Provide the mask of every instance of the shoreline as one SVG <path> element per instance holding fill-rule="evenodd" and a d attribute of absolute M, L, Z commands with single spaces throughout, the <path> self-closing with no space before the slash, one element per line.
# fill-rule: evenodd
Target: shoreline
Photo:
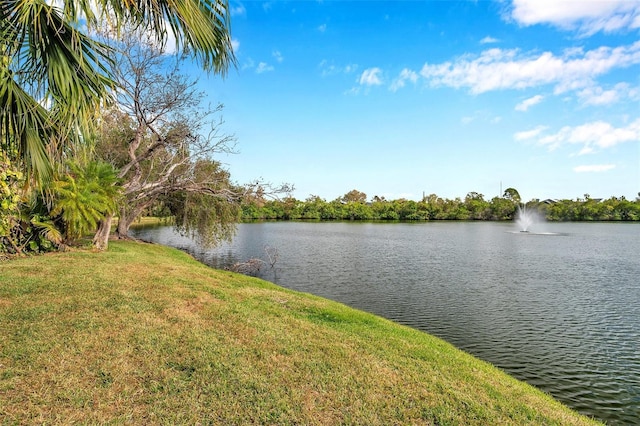
<path fill-rule="evenodd" d="M 6 418 L 15 423 L 62 421 L 73 418 L 80 422 L 147 421 L 154 423 L 192 423 L 206 419 L 217 423 L 342 424 L 387 424 L 391 423 L 458 424 L 599 424 L 578 414 L 534 388 L 428 334 L 322 298 L 285 289 L 266 281 L 210 268 L 177 249 L 143 243 L 115 241 L 106 253 L 68 252 L 15 260 L 2 265 L 0 280 L 0 318 L 6 325 L 0 333 L 5 344 L 0 353 L 0 406 Z"/>

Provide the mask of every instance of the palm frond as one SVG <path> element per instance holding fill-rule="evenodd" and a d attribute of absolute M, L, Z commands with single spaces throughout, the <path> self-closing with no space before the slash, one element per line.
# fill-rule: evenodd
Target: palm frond
<path fill-rule="evenodd" d="M 51 163 L 43 142 L 50 138 L 52 126 L 48 112 L 17 84 L 7 69 L 0 69 L 0 133 L 1 137 L 0 142 L 3 152 L 16 152 L 19 158 L 26 162 L 26 168 L 29 175 L 43 181 L 48 179 L 51 175 Z"/>
<path fill-rule="evenodd" d="M 202 62 L 204 68 L 224 75 L 229 67 L 236 64 L 236 60 L 231 43 L 229 5 L 227 0 L 140 0 L 135 2 L 118 0 L 97 0 L 103 10 L 113 14 L 120 23 L 125 22 L 136 24 L 148 30 L 155 35 L 157 40 L 162 42 L 166 41 L 169 29 L 175 36 L 178 48 L 189 52 Z M 78 1 L 86 4 L 84 0 Z"/>
<path fill-rule="evenodd" d="M 42 220 L 36 217 L 31 219 L 31 224 L 36 228 L 39 235 L 46 239 L 54 244 L 58 245 L 63 242 L 63 236 L 60 230 L 52 220 Z"/>
<path fill-rule="evenodd" d="M 0 39 L 2 43 L 3 59 L 0 63 L 0 142 L 4 151 L 14 146 L 29 175 L 43 182 L 51 176 L 51 156 L 60 151 L 52 148 L 56 140 L 63 140 L 66 145 L 79 139 L 92 125 L 92 118 L 100 102 L 106 98 L 112 83 L 108 76 L 108 48 L 88 37 L 64 19 L 61 11 L 41 0 L 25 1 L 8 0 L 0 3 Z"/>
<path fill-rule="evenodd" d="M 113 52 L 109 47 L 90 37 L 79 22 L 82 16 L 90 28 L 98 26 L 100 20 L 109 19 L 116 28 L 121 29 L 130 24 L 149 30 L 159 42 L 166 42 L 170 30 L 176 37 L 178 48 L 195 56 L 206 69 L 224 74 L 229 66 L 236 63 L 231 44 L 229 0 L 65 0 L 61 9 L 43 0 L 1 0 L 0 7 L 0 149 L 7 152 L 14 147 L 29 173 L 42 181 L 51 176 L 51 163 L 55 156 L 74 143 L 81 143 L 95 123 L 94 114 L 104 100 L 108 98 L 114 83 L 110 80 Z"/>

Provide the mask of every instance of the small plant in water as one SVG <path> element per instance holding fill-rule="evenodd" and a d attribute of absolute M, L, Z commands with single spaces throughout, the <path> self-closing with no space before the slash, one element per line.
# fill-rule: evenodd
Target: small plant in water
<path fill-rule="evenodd" d="M 231 271 L 251 276 L 259 276 L 262 266 L 266 264 L 270 265 L 271 269 L 273 269 L 279 257 L 278 249 L 265 244 L 264 249 L 268 259 L 268 262 L 258 258 L 251 258 L 244 262 L 237 262 L 227 269 L 231 270 Z"/>
<path fill-rule="evenodd" d="M 266 254 L 268 258 L 268 262 L 270 265 L 273 270 L 275 264 L 277 261 L 279 257 L 278 249 L 265 244 L 264 249 Z"/>

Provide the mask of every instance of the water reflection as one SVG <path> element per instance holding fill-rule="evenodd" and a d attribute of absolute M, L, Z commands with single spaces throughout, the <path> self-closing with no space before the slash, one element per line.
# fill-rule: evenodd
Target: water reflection
<path fill-rule="evenodd" d="M 349 223 L 275 223 L 241 224 L 234 242 L 212 250 L 202 250 L 171 232 L 170 228 L 139 231 L 143 238 L 186 249 L 208 264 L 220 268 L 252 258 L 265 258 L 264 247 L 268 245 L 278 249 L 279 259 L 273 268 L 263 268 L 263 277 L 286 287 L 327 297 L 434 334 L 540 388 L 581 412 L 615 424 L 640 424 L 640 267 L 640 226 L 633 224 L 545 224 L 545 231 L 557 236 L 513 233 L 513 225 L 490 223 L 431 223 L 409 224 Z"/>

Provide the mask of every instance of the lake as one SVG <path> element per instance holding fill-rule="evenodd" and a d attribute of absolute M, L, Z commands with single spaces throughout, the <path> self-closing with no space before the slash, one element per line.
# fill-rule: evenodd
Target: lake
<path fill-rule="evenodd" d="M 259 276 L 287 288 L 316 294 L 433 334 L 539 388 L 578 411 L 613 424 L 640 424 L 640 224 L 610 223 L 546 223 L 527 233 L 520 232 L 513 223 L 477 222 L 433 222 L 421 223 L 265 222 L 241 224 L 232 242 L 208 251 L 164 227 L 133 230 L 136 237 L 184 249 L 212 267 L 222 268 L 254 258 L 265 260 Z M 269 259 L 277 250 L 277 259 L 272 268 Z"/>

